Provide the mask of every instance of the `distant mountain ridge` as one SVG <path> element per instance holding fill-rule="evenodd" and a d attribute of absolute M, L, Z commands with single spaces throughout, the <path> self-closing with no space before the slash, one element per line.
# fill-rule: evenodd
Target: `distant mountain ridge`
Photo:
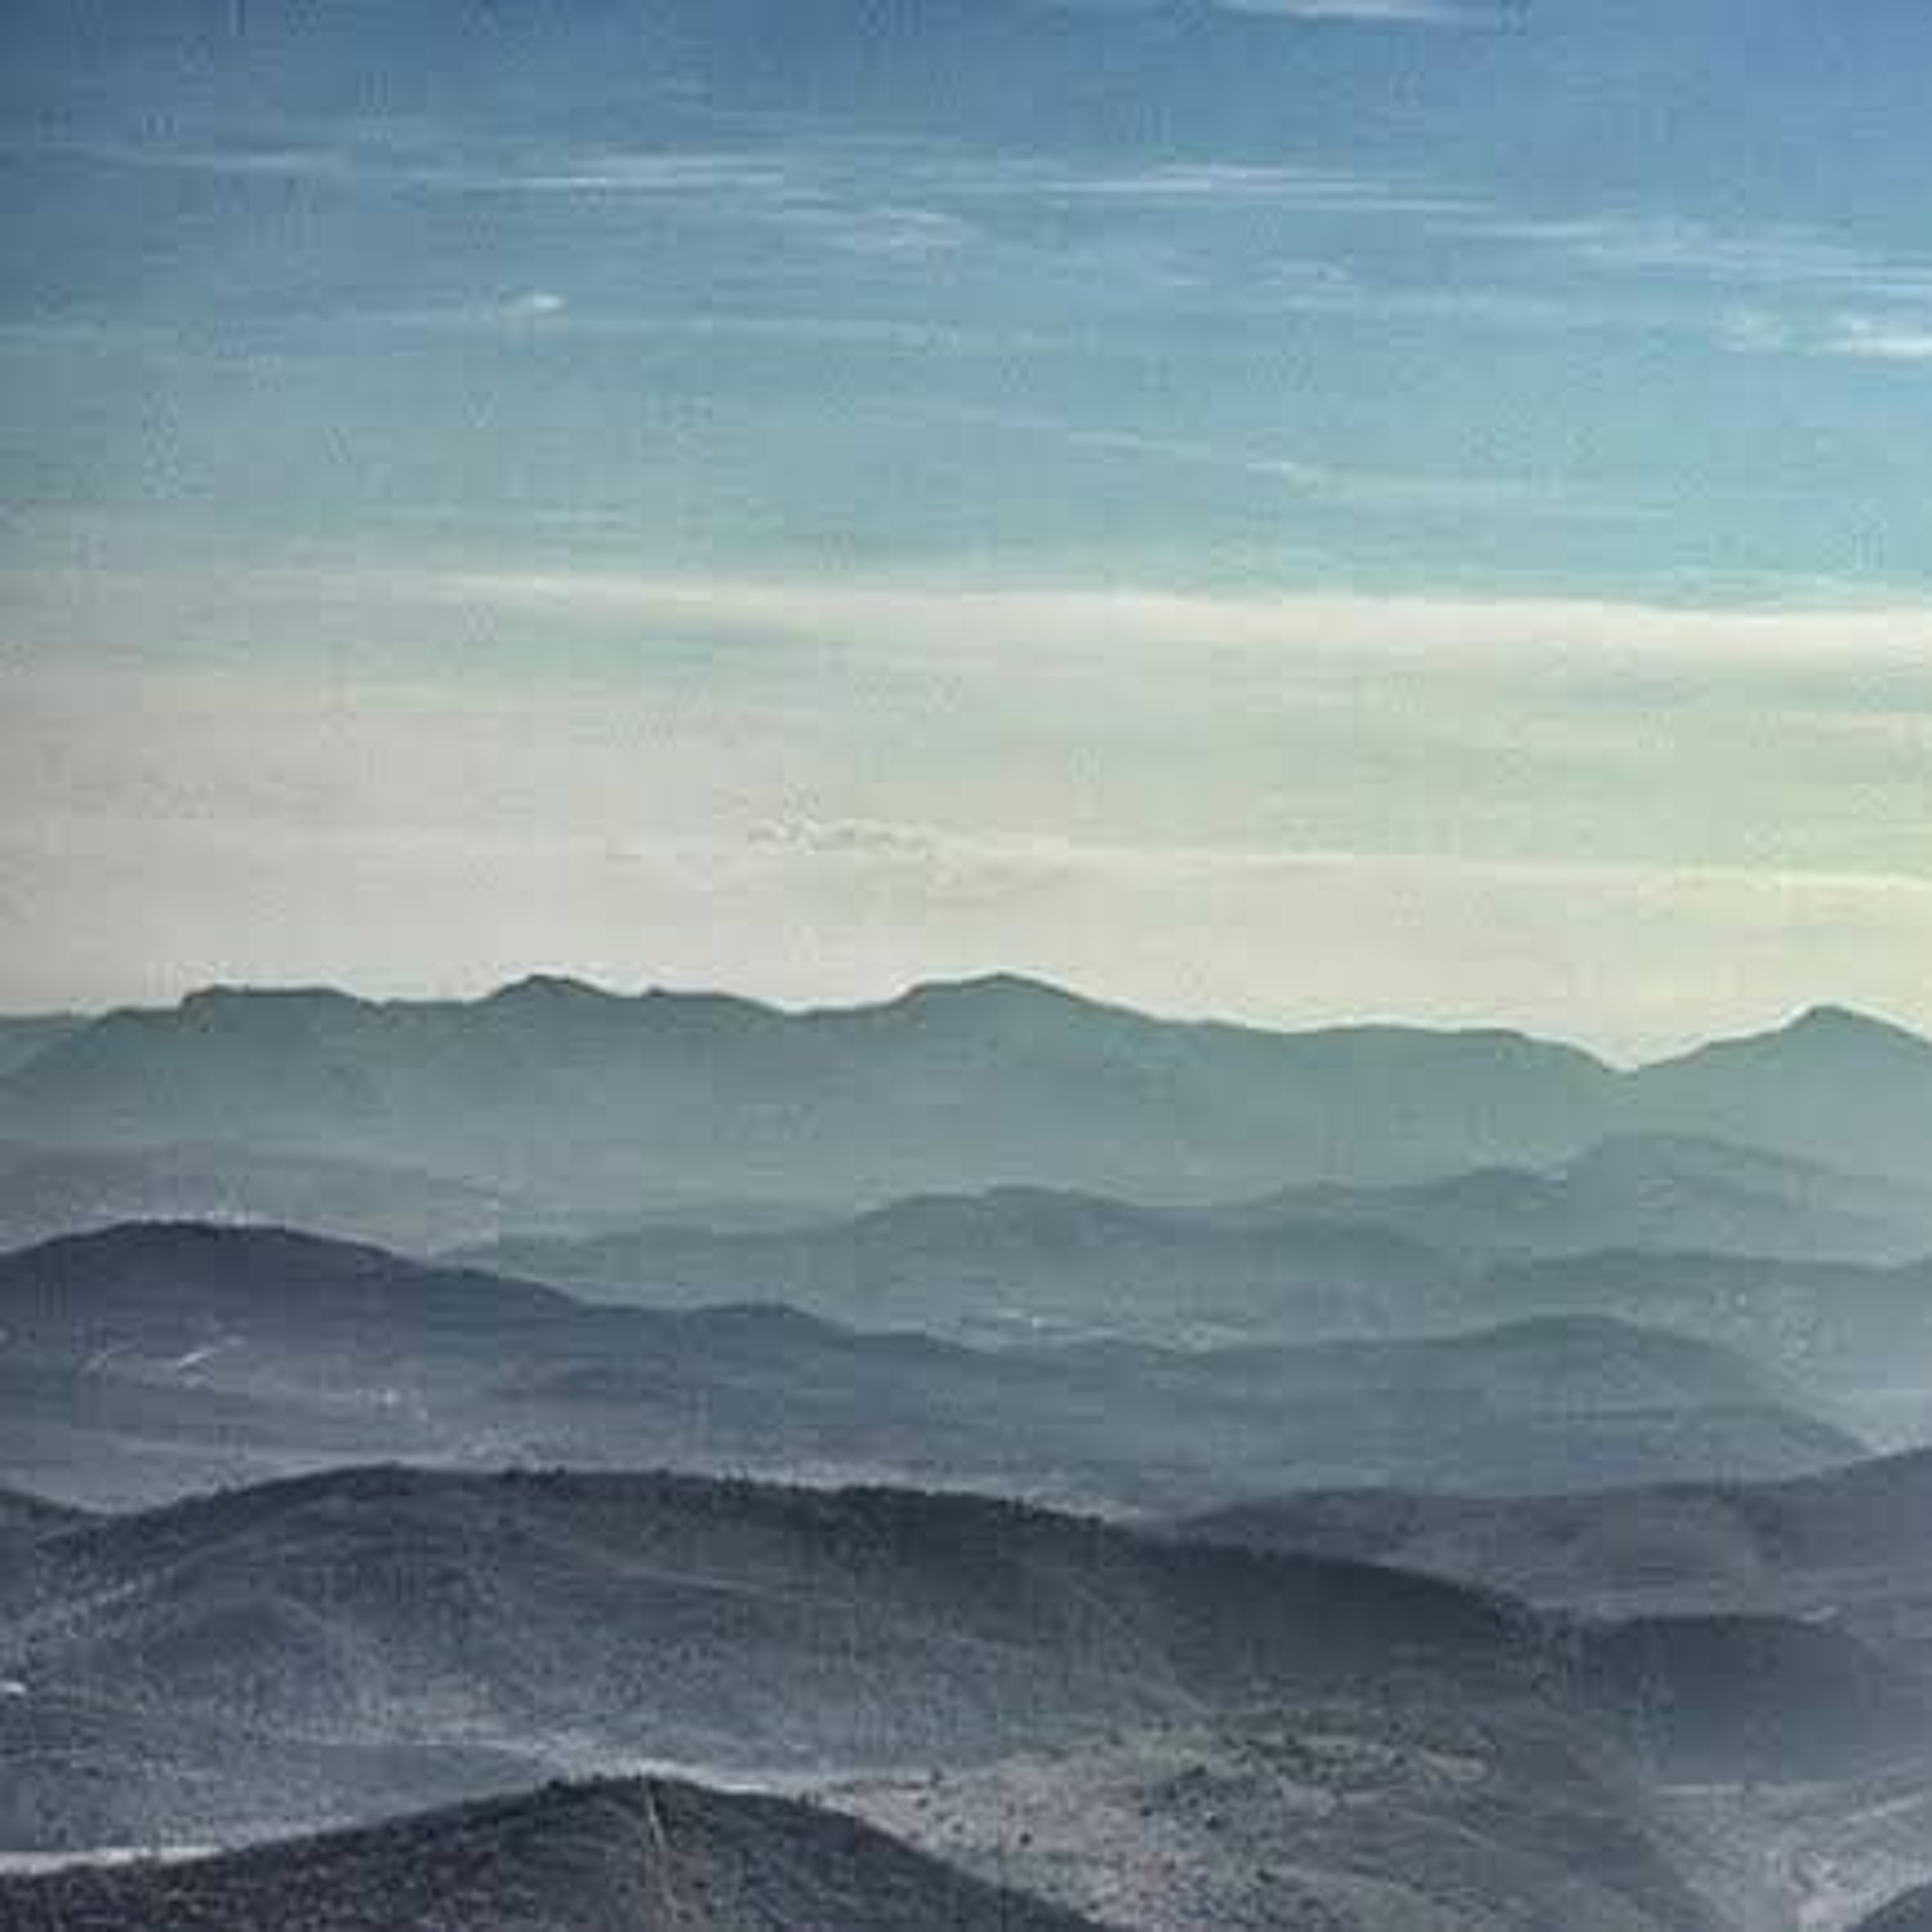
<path fill-rule="evenodd" d="M 1448 1032 L 1382 1024 L 1289 1034 L 1216 1022 L 1159 1019 L 1012 974 L 922 986 L 880 1004 L 792 1012 L 717 994 L 613 994 L 573 980 L 538 976 L 474 1001 L 368 1002 L 332 989 L 206 989 L 172 1008 L 113 1012 L 48 1045 L 0 1078 L 0 1136 L 84 1148 L 208 1141 L 418 1167 L 473 1184 L 611 1205 L 676 1189 L 848 1203 L 1010 1182 L 1203 1202 L 1300 1184 L 1407 1182 L 1490 1165 L 1548 1166 L 1622 1132 L 1701 1134 L 1886 1174 L 1914 1174 L 1932 1153 L 1932 1044 L 1885 1023 L 1822 1007 L 1781 1029 L 1625 1072 L 1581 1050 L 1496 1029 Z"/>

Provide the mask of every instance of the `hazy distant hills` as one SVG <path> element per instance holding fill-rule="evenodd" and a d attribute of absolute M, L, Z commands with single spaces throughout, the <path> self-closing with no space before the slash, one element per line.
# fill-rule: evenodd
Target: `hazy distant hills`
<path fill-rule="evenodd" d="M 1721 1143 L 1667 1136 L 1624 1136 L 1549 1172 L 1491 1168 L 1431 1182 L 1383 1188 L 1312 1186 L 1220 1208 L 1151 1208 L 1099 1196 L 1023 1187 L 912 1197 L 862 1214 L 728 1233 L 664 1220 L 592 1236 L 524 1234 L 458 1250 L 458 1258 L 606 1299 L 675 1306 L 758 1296 L 867 1325 L 907 1324 L 980 1339 L 1100 1333 L 1195 1342 L 1245 1337 L 1306 1340 L 1429 1332 L 1538 1310 L 1546 1285 L 1556 1307 L 1637 1312 L 1708 1336 L 1724 1316 L 1691 1296 L 1619 1300 L 1615 1284 L 1634 1272 L 1614 1251 L 1670 1253 L 1670 1266 L 1646 1265 L 1643 1280 L 1696 1278 L 1703 1253 L 1750 1257 L 1716 1264 L 1724 1306 L 1734 1308 L 1759 1257 L 1920 1255 L 1932 1241 L 1925 1199 L 1904 1187 Z M 1749 1332 L 1735 1320 L 1720 1330 L 1734 1344 L 1777 1347 L 1787 1322 Z M 1522 1276 L 1496 1270 L 1528 1258 L 1580 1264 Z"/>
<path fill-rule="evenodd" d="M 682 1782 L 655 1779 L 560 1786 L 316 1838 L 259 1846 L 210 1859 L 0 1880 L 0 1928 L 14 1932 L 83 1925 L 104 1932 L 418 1932 L 431 1926 L 464 1932 L 1100 1932 L 1088 1920 L 967 1877 L 848 1817 L 778 1798 L 718 1792 Z"/>
<path fill-rule="evenodd" d="M 1630 1250 L 1502 1266 L 1485 1279 L 1468 1311 L 1493 1319 L 1537 1313 L 1610 1310 L 1624 1318 L 1738 1347 L 1797 1378 L 1863 1429 L 1894 1445 L 1920 1442 L 1932 1433 L 1932 1262 L 1885 1265 Z"/>
<path fill-rule="evenodd" d="M 1546 1603 L 1614 1610 L 1767 1611 L 1831 1618 L 1922 1670 L 1932 1670 L 1932 1450 L 1920 1450 L 1777 1483 L 1677 1484 L 1576 1496 L 1478 1499 L 1359 1490 L 1292 1496 L 1210 1513 L 1180 1526 L 1182 1534 L 1255 1547 L 1374 1561 L 1485 1582 Z"/>
<path fill-rule="evenodd" d="M 1880 1178 L 1701 1135 L 1658 1132 L 1618 1134 L 1547 1168 L 1483 1168 L 1408 1185 L 1381 1187 L 1316 1186 L 1288 1190 L 1264 1200 L 1220 1210 L 1222 1220 L 1248 1226 L 1310 1222 L 1376 1228 L 1412 1240 L 1466 1264 L 1573 1256 L 1624 1248 L 1797 1258 L 1907 1259 L 1932 1252 L 1932 1200 L 1922 1185 Z"/>
<path fill-rule="evenodd" d="M 104 1361 L 40 1359 L 0 1349 L 0 1466 L 11 1481 L 94 1508 L 133 1507 L 202 1490 L 382 1454 L 434 1456 L 447 1453 L 447 1438 L 390 1405 L 334 1406 L 279 1389 L 269 1394 L 214 1387 L 169 1365 L 182 1355 L 141 1364 L 140 1373 L 123 1373 Z"/>
<path fill-rule="evenodd" d="M 178 1220 L 272 1223 L 410 1250 L 429 1250 L 476 1241 L 490 1230 L 540 1226 L 547 1216 L 539 1203 L 424 1172 L 322 1156 L 273 1154 L 230 1144 L 91 1148 L 0 1146 L 0 1249 L 129 1220 Z"/>
<path fill-rule="evenodd" d="M 862 1333 L 777 1306 L 708 1307 L 676 1312 L 582 1304 L 548 1287 L 278 1231 L 167 1225 L 124 1227 L 0 1256 L 0 1370 L 20 1385 L 21 1403 L 0 1409 L 0 1443 L 16 1477 L 72 1501 L 110 1502 L 179 1493 L 215 1454 L 224 1480 L 373 1456 L 464 1461 L 529 1460 L 871 1475 L 1125 1508 L 1174 1510 L 1289 1487 L 1364 1481 L 1487 1492 L 1586 1487 L 1676 1477 L 1781 1474 L 1852 1458 L 1861 1445 L 1810 1412 L 1794 1388 L 1720 1347 L 1591 1317 L 1533 1321 L 1445 1338 L 1183 1352 L 1113 1342 L 984 1350 L 912 1333 Z"/>
<path fill-rule="evenodd" d="M 1199 1341 L 1240 1336 L 1308 1339 L 1412 1332 L 1452 1325 L 1463 1311 L 1461 1268 L 1402 1234 L 1338 1220 L 1276 1219 L 1224 1222 L 1202 1210 L 1159 1210 L 1091 1196 L 1012 1186 L 976 1194 L 914 1196 L 860 1215 L 778 1230 L 726 1233 L 663 1223 L 584 1238 L 525 1235 L 460 1251 L 462 1258 L 602 1298 L 688 1306 L 755 1296 L 866 1325 L 910 1326 L 994 1340 L 1099 1333 Z"/>
<path fill-rule="evenodd" d="M 0 1671 L 39 1690 L 320 1740 L 456 1738 L 747 1767 L 955 1762 L 1121 1720 L 1152 1719 L 1277 1691 L 1422 1670 L 1468 1685 L 1522 1676 L 1518 1612 L 1466 1587 L 1350 1564 L 1190 1549 L 994 1501 L 902 1491 L 802 1491 L 670 1476 L 439 1474 L 393 1468 L 336 1472 L 100 1522 L 46 1543 L 0 1595 Z"/>
<path fill-rule="evenodd" d="M 1445 1035 L 1389 1028 L 1298 1036 L 1154 1020 L 1019 979 L 1000 977 L 918 989 L 883 1006 L 794 1014 L 725 997 L 654 993 L 624 998 L 564 980 L 529 980 L 476 1004 L 369 1004 L 334 992 L 203 992 L 166 1011 L 116 1012 L 43 1053 L 0 1086 L 0 1130 L 43 1142 L 82 1145 L 216 1139 L 420 1166 L 488 1184 L 606 1200 L 645 1186 L 860 1201 L 936 1187 L 1021 1180 L 1162 1196 L 1253 1191 L 1298 1174 L 1414 1174 L 1575 1143 L 1605 1072 L 1586 1055 L 1503 1034 Z"/>
<path fill-rule="evenodd" d="M 896 1195 L 1016 1184 L 1157 1199 L 1215 1200 L 1318 1181 L 1382 1186 L 1497 1166 L 1547 1168 L 1614 1135 L 1639 1131 L 1712 1136 L 1882 1174 L 1916 1175 L 1932 1155 L 1932 1046 L 1896 1028 L 1822 1009 L 1778 1031 L 1624 1074 L 1580 1052 L 1508 1034 L 1366 1027 L 1299 1034 L 1154 1018 L 1010 976 L 922 987 L 881 1005 L 796 1013 L 713 994 L 614 995 L 568 980 L 530 980 L 475 1003 L 370 1004 L 333 991 L 208 991 L 168 1010 L 116 1012 L 46 1044 L 0 1081 L 0 1136 L 75 1148 L 222 1142 L 414 1168 L 584 1208 L 694 1194 L 875 1204 Z"/>

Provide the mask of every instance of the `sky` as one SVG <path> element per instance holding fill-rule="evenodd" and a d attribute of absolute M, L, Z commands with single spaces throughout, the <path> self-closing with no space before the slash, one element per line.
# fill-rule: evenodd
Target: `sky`
<path fill-rule="evenodd" d="M 206 981 L 336 982 L 375 994 L 469 993 L 536 969 L 819 1003 L 1001 967 L 1157 1009 L 1297 1025 L 1365 1018 L 1522 1026 L 1634 1057 L 1840 1001 L 1932 1028 L 1932 8 L 1897 0 L 8 0 L 0 30 L 0 1008 L 164 1000 Z"/>

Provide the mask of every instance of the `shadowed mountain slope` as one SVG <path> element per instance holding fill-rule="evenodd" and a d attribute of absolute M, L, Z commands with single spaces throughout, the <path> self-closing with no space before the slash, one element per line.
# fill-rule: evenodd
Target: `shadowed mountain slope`
<path fill-rule="evenodd" d="M 1853 1932 L 1932 1932 L 1932 1885 L 1906 1893 L 1858 1922 Z"/>
<path fill-rule="evenodd" d="M 0 1596 L 0 1671 L 35 1696 L 325 1744 L 482 1743 L 584 1761 L 645 1758 L 758 1769 L 958 1764 L 1222 1708 L 1338 1694 L 1400 1705 L 1418 1694 L 1476 1708 L 1508 1697 L 1535 1700 L 1637 1744 L 1660 1763 L 1711 1776 L 1880 1763 L 1918 1744 L 1929 1707 L 1912 1683 L 1835 1631 L 1742 1618 L 1604 1626 L 1543 1616 L 1468 1586 L 1372 1566 L 1178 1544 L 1005 1503 L 903 1491 L 808 1491 L 662 1476 L 470 1475 L 374 1468 L 308 1478 L 88 1525 L 41 1544 Z"/>
<path fill-rule="evenodd" d="M 74 1870 L 37 1878 L 0 1879 L 0 1928 L 14 1932 L 85 1925 L 100 1932 L 207 1932 L 211 1926 L 258 1932 L 1079 1932 L 1091 1922 L 968 1878 L 850 1818 L 777 1798 L 722 1793 L 674 1780 L 653 1780 L 559 1786 L 320 1838 L 287 1841 L 182 1864 Z"/>
<path fill-rule="evenodd" d="M 666 1476 L 463 1475 L 388 1468 L 339 1472 L 104 1520 L 39 1546 L 0 1600 L 3 1666 L 28 1688 L 322 1739 L 460 1735 L 738 1765 L 950 1761 L 1129 1716 L 1150 1717 L 1343 1673 L 1399 1675 L 1413 1664 L 1479 1682 L 1518 1672 L 1519 1613 L 1467 1588 L 1359 1566 L 1189 1550 L 1006 1504 L 910 1492 L 792 1490 Z"/>
<path fill-rule="evenodd" d="M 1932 1451 L 1918 1451 L 1780 1482 L 1756 1484 L 1682 1484 L 1568 1496 L 1489 1500 L 1358 1491 L 1290 1496 L 1211 1513 L 1178 1526 L 1187 1538 L 1388 1563 L 1490 1583 L 1542 1602 L 1610 1611 L 1764 1611 L 1830 1619 L 1922 1671 L 1932 1666 Z"/>

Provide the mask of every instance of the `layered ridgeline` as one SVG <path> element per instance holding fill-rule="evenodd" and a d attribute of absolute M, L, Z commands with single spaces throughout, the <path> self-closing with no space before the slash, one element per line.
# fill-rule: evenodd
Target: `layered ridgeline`
<path fill-rule="evenodd" d="M 1258 1710 L 1326 1712 L 1302 1729 L 1348 1723 L 1393 1744 L 1418 1712 L 1480 1726 L 1553 1726 L 1573 1754 L 1608 1751 L 1658 1775 L 1722 1779 L 1873 1773 L 1919 1754 L 1932 1708 L 1919 1682 L 1844 1634 L 1778 1619 L 1727 1618 L 1598 1624 L 1546 1614 L 1468 1586 L 1370 1565 L 1180 1544 L 1007 1503 L 902 1490 L 812 1491 L 672 1476 L 442 1474 L 384 1468 L 330 1474 L 67 1528 L 40 1542 L 0 1590 L 0 1660 L 14 1850 L 86 1843 L 195 1842 L 369 1814 L 408 1790 L 500 1789 L 547 1766 L 674 1762 L 766 1778 L 987 1765 L 1019 1752 L 1083 1752 L 1204 1720 L 1238 1732 Z"/>
<path fill-rule="evenodd" d="M 1199 1342 L 1243 1336 L 1302 1340 L 1439 1330 L 1546 1310 L 1620 1312 L 1814 1363 L 1822 1326 L 1839 1322 L 1900 1337 L 1899 1316 L 1932 1302 L 1907 1263 L 1826 1257 L 1921 1254 L 1932 1245 L 1932 1200 L 1906 1187 L 1712 1142 L 1645 1136 L 1611 1141 L 1551 1172 L 1495 1169 L 1388 1189 L 1312 1186 L 1232 1206 L 1160 1208 L 1095 1196 L 1026 1186 L 914 1197 L 851 1216 L 823 1216 L 788 1226 L 720 1230 L 667 1219 L 590 1235 L 526 1234 L 461 1250 L 459 1258 L 604 1299 L 688 1305 L 754 1294 L 866 1325 L 898 1324 L 980 1336 L 1107 1332 Z"/>
<path fill-rule="evenodd" d="M 1018 978 L 924 986 L 881 1005 L 794 1013 L 728 997 L 656 992 L 623 998 L 567 980 L 532 979 L 475 1003 L 372 1004 L 331 991 L 200 992 L 170 1010 L 121 1011 L 44 1042 L 0 1082 L 0 1138 L 71 1148 L 213 1143 L 424 1169 L 493 1190 L 620 1211 L 676 1196 L 874 1203 L 900 1193 L 1016 1182 L 1163 1199 L 1230 1198 L 1298 1184 L 1388 1184 L 1502 1164 L 1546 1168 L 1615 1134 L 1640 1130 L 1708 1136 L 1884 1174 L 1916 1175 L 1932 1154 L 1932 1046 L 1884 1024 L 1823 1008 L 1781 1030 L 1625 1073 L 1576 1050 L 1504 1032 L 1365 1027 L 1298 1034 L 1154 1018 Z"/>
<path fill-rule="evenodd" d="M 1932 1450 L 1921 1450 L 1790 1480 L 1767 1484 L 1684 1484 L 1558 1496 L 1483 1499 L 1359 1490 L 1285 1496 L 1209 1513 L 1174 1526 L 1174 1533 L 1192 1539 L 1377 1562 L 1485 1582 L 1544 1603 L 1622 1612 L 1749 1611 L 1827 1619 L 1932 1677 Z"/>
<path fill-rule="evenodd" d="M 1179 1510 L 1295 1487 L 1367 1482 L 1500 1493 L 1696 1476 L 1768 1477 L 1852 1459 L 1859 1443 L 1812 1413 L 1794 1388 L 1724 1348 L 1593 1317 L 1534 1321 L 1438 1339 L 1182 1351 L 1108 1342 L 988 1350 L 910 1333 L 862 1333 L 774 1306 L 666 1311 L 584 1304 L 551 1288 L 280 1232 L 166 1224 L 67 1238 L 0 1258 L 0 1462 L 15 1481 L 73 1502 L 148 1502 L 197 1486 L 373 1456 L 466 1462 L 512 1460 L 874 1476 L 1138 1510 Z"/>
<path fill-rule="evenodd" d="M 0 1144 L 0 1250 L 130 1220 L 183 1220 L 290 1226 L 407 1249 L 430 1250 L 476 1242 L 501 1229 L 542 1230 L 550 1218 L 540 1202 L 410 1167 L 303 1154 L 280 1154 L 231 1143 L 80 1148 Z"/>
<path fill-rule="evenodd" d="M 214 1926 L 256 1932 L 417 1932 L 430 1925 L 477 1932 L 1102 1932 L 1076 1915 L 970 1878 L 849 1818 L 780 1798 L 720 1792 L 678 1780 L 652 1779 L 564 1785 L 316 1838 L 172 1864 L 154 1863 L 0 1880 L 0 1929 L 10 1932 L 86 1926 L 99 1932 L 204 1932 Z"/>

